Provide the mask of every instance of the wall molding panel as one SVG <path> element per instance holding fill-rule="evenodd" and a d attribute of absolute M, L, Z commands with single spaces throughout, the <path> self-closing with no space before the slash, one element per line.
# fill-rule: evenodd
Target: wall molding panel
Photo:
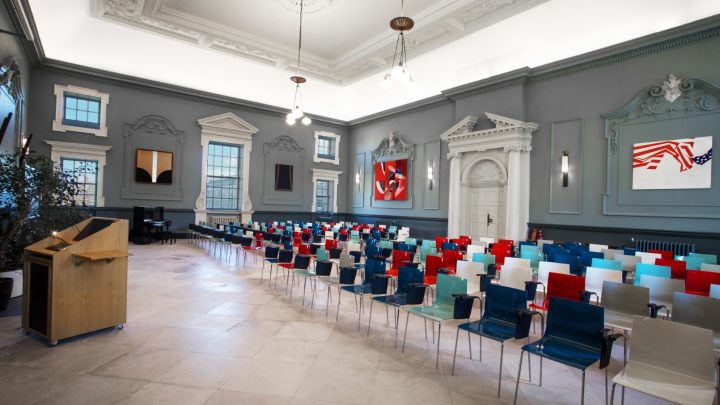
<path fill-rule="evenodd" d="M 583 157 L 583 121 L 578 119 L 560 122 L 554 122 L 551 129 L 550 150 L 550 169 L 549 178 L 550 182 L 549 203 L 549 212 L 557 214 L 581 214 L 582 210 Z M 562 174 L 560 168 L 561 158 L 564 152 L 568 153 L 569 162 L 568 187 L 563 187 L 562 180 Z"/>

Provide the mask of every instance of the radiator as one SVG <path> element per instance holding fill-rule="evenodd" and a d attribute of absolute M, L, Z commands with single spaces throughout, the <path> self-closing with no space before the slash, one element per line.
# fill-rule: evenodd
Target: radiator
<path fill-rule="evenodd" d="M 644 240 L 636 240 L 635 243 L 636 249 L 643 252 L 647 252 L 649 250 L 665 250 L 672 251 L 676 255 L 685 256 L 694 251 L 695 253 L 696 245 L 691 243 L 686 243 L 662 241 Z"/>
<path fill-rule="evenodd" d="M 241 220 L 239 220 L 239 216 L 218 216 L 212 215 L 209 219 L 210 223 L 211 223 L 215 225 L 220 224 L 227 224 L 231 222 L 233 223 L 237 223 Z"/>

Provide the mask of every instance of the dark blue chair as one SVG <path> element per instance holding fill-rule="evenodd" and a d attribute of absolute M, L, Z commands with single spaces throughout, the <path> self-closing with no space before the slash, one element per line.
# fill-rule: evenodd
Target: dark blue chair
<path fill-rule="evenodd" d="M 263 265 L 262 264 L 260 284 L 262 284 L 264 269 L 265 263 L 277 263 L 278 259 L 279 251 L 280 251 L 279 247 L 271 246 L 265 246 Z"/>
<path fill-rule="evenodd" d="M 605 392 L 606 404 L 608 400 L 607 379 L 607 367 L 610 361 L 612 346 L 613 342 L 622 335 L 618 334 L 608 335 L 604 327 L 604 308 L 594 305 L 552 297 L 549 303 L 546 328 L 542 338 L 536 341 L 523 346 L 521 350 L 540 357 L 540 386 L 542 386 L 542 362 L 544 358 L 551 360 L 582 371 L 581 399 L 580 403 L 584 405 L 585 378 L 586 369 L 599 361 L 599 369 L 605 369 Z M 516 404 L 523 356 L 520 357 L 518 376 L 516 383 L 514 402 Z"/>
<path fill-rule="evenodd" d="M 558 263 L 564 263 L 569 265 L 570 274 L 577 275 L 582 275 L 580 267 L 580 261 L 578 257 L 573 255 L 555 254 L 552 261 Z"/>
<path fill-rule="evenodd" d="M 389 276 L 386 275 L 385 263 L 381 261 L 372 258 L 368 258 L 365 264 L 364 278 L 361 284 L 357 284 L 340 286 L 338 296 L 338 304 L 336 320 L 339 316 L 339 312 L 341 300 L 341 292 L 344 291 L 354 294 L 357 308 L 357 298 L 360 297 L 358 312 L 358 331 L 360 331 L 361 316 L 364 309 L 364 294 L 379 295 L 383 295 L 387 294 L 388 282 Z"/>
<path fill-rule="evenodd" d="M 411 267 L 403 266 L 398 269 L 397 286 L 395 294 L 373 297 L 371 301 L 367 335 L 369 336 L 372 316 L 372 310 L 373 302 L 376 301 L 386 305 L 386 323 L 389 323 L 389 315 L 387 310 L 390 306 L 394 307 L 395 323 L 395 347 L 397 347 L 397 341 L 400 310 L 404 305 L 419 305 L 423 302 L 425 293 L 424 274 L 422 270 Z"/>
<path fill-rule="evenodd" d="M 589 247 L 583 244 L 574 242 L 566 242 L 563 247 L 573 255 L 578 256 L 583 252 L 589 251 Z"/>
<path fill-rule="evenodd" d="M 541 312 L 527 310 L 527 303 L 528 299 L 526 291 L 499 285 L 492 284 L 487 287 L 485 299 L 485 309 L 480 320 L 459 325 L 456 334 L 455 347 L 451 375 L 454 375 L 455 362 L 459 332 L 462 330 L 468 333 L 468 341 L 472 333 L 480 336 L 480 361 L 482 361 L 482 336 L 501 343 L 498 396 L 500 397 L 503 361 L 504 345 L 505 341 L 512 339 L 528 339 L 532 316 L 538 315 L 542 318 Z M 470 357 L 472 360 L 472 350 L 470 346 Z"/>
<path fill-rule="evenodd" d="M 282 264 L 292 263 L 294 253 L 292 249 L 287 250 L 280 250 L 278 256 L 277 260 L 267 260 L 270 264 L 269 277 L 269 283 L 272 279 L 273 266 L 275 266 L 279 272 L 279 266 Z M 277 279 L 278 277 L 276 273 L 275 287 L 277 287 Z"/>
<path fill-rule="evenodd" d="M 595 258 L 603 259 L 605 255 L 601 252 L 595 252 L 585 251 L 580 253 L 579 258 L 581 268 L 583 275 L 585 272 L 585 268 L 592 266 L 592 259 Z"/>
<path fill-rule="evenodd" d="M 635 253 L 639 250 L 637 249 L 624 247 L 623 249 L 624 255 L 635 256 Z"/>
<path fill-rule="evenodd" d="M 459 250 L 458 245 L 455 243 L 450 242 L 446 242 L 441 245 L 442 250 L 451 250 L 455 251 Z"/>

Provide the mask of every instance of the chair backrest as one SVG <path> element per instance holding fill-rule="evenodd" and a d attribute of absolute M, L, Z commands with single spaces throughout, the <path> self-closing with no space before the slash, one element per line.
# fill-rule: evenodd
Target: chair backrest
<path fill-rule="evenodd" d="M 649 316 L 649 309 L 648 305 L 650 301 L 648 288 L 626 284 L 604 281 L 602 289 L 602 306 L 607 310 L 632 315 Z"/>
<path fill-rule="evenodd" d="M 463 278 L 443 274 L 439 274 L 437 279 L 435 303 L 434 304 L 438 306 L 453 307 L 455 299 L 454 295 L 467 294 L 467 280 Z"/>
<path fill-rule="evenodd" d="M 444 262 L 442 256 L 427 256 L 426 258 L 425 269 L 426 275 L 432 276 L 437 274 L 438 269 L 442 267 Z"/>
<path fill-rule="evenodd" d="M 566 274 L 570 274 L 570 268 L 568 264 L 564 263 L 558 263 L 543 261 L 539 262 L 538 281 L 546 285 L 547 285 L 549 273 L 553 272 L 557 273 Z"/>
<path fill-rule="evenodd" d="M 410 245 L 416 246 L 417 244 L 417 239 L 415 238 L 406 237 L 404 241 L 405 244 Z"/>
<path fill-rule="evenodd" d="M 467 246 L 466 251 L 466 257 L 472 259 L 475 253 L 479 253 L 484 254 L 485 252 L 485 248 L 484 246 L 476 245 L 472 245 L 472 244 Z"/>
<path fill-rule="evenodd" d="M 591 263 L 591 267 L 602 268 L 607 269 L 618 270 L 622 270 L 622 263 L 618 260 L 609 260 L 598 258 L 592 258 Z"/>
<path fill-rule="evenodd" d="M 601 301 L 602 299 L 602 290 L 604 282 L 608 281 L 616 283 L 622 283 L 623 281 L 621 271 L 593 267 L 586 267 L 586 283 L 585 290 L 596 293 Z"/>
<path fill-rule="evenodd" d="M 596 244 L 589 244 L 589 250 L 590 252 L 594 252 L 603 253 L 603 249 L 608 249 L 609 247 L 608 245 Z"/>
<path fill-rule="evenodd" d="M 370 284 L 374 275 L 383 275 L 386 273 L 385 264 L 384 262 L 371 258 L 367 258 L 365 265 L 365 270 L 363 284 Z"/>
<path fill-rule="evenodd" d="M 296 269 L 307 269 L 309 266 L 310 260 L 310 256 L 304 255 L 299 255 L 299 254 L 295 256 L 294 261 L 293 267 Z"/>
<path fill-rule="evenodd" d="M 294 252 L 290 249 L 279 250 L 278 261 L 280 263 L 291 263 L 292 261 Z"/>
<path fill-rule="evenodd" d="M 616 260 L 616 255 L 624 255 L 624 250 L 618 249 L 602 249 L 602 253 L 604 254 L 604 258 L 608 260 Z"/>
<path fill-rule="evenodd" d="M 579 259 L 577 256 L 561 254 L 554 254 L 552 260 L 553 262 L 560 263 L 565 263 L 569 265 L 570 273 L 573 274 L 577 274 L 579 271 Z"/>
<path fill-rule="evenodd" d="M 525 291 L 525 281 L 533 281 L 532 269 L 528 267 L 520 267 L 504 266 L 500 274 L 499 284 L 505 286 Z"/>
<path fill-rule="evenodd" d="M 596 258 L 599 259 L 604 260 L 604 256 L 602 252 L 583 251 L 585 252 L 581 252 L 579 257 L 580 259 L 580 264 L 587 267 L 592 265 L 592 259 Z"/>
<path fill-rule="evenodd" d="M 641 252 L 637 251 L 639 252 L 635 252 L 635 255 L 641 258 L 641 262 L 645 264 L 654 264 L 656 259 L 662 258 L 661 254 L 645 252 Z"/>
<path fill-rule="evenodd" d="M 334 232 L 332 231 L 325 231 L 324 234 L 325 239 L 334 239 Z"/>
<path fill-rule="evenodd" d="M 720 284 L 720 273 L 716 273 L 697 270 L 689 270 L 686 272 L 685 287 L 685 293 L 708 296 L 710 291 L 710 284 Z"/>
<path fill-rule="evenodd" d="M 432 239 L 425 239 L 423 240 L 422 241 L 422 247 L 437 247 L 436 245 L 436 241 Z"/>
<path fill-rule="evenodd" d="M 474 253 L 471 257 L 472 261 L 474 262 L 478 262 L 483 263 L 486 267 L 491 264 L 496 264 L 495 261 L 495 256 L 491 254 L 481 253 Z"/>
<path fill-rule="evenodd" d="M 496 243 L 497 241 L 497 239 L 496 238 L 488 237 L 481 237 L 477 240 L 480 242 L 487 244 Z"/>
<path fill-rule="evenodd" d="M 693 253 L 689 253 L 689 257 L 699 258 L 703 258 L 706 260 L 705 263 L 716 264 L 718 263 L 718 260 L 717 255 L 713 254 L 709 254 L 697 253 L 691 252 Z"/>
<path fill-rule="evenodd" d="M 521 258 L 511 257 L 506 257 L 505 260 L 504 266 L 517 267 L 523 267 L 530 268 L 530 260 Z"/>
<path fill-rule="evenodd" d="M 543 339 L 559 339 L 566 341 L 577 343 L 596 350 L 599 355 L 604 340 L 602 332 L 604 328 L 604 309 L 601 307 L 581 302 L 577 302 L 559 298 L 551 298 L 548 306 L 547 323 Z"/>
<path fill-rule="evenodd" d="M 343 253 L 340 255 L 339 266 L 340 267 L 353 267 L 355 263 L 355 260 L 353 256 L 348 253 Z"/>
<path fill-rule="evenodd" d="M 661 255 L 661 259 L 672 260 L 673 260 L 674 256 L 673 252 L 669 250 L 650 249 L 646 252 L 651 253 L 659 254 Z"/>
<path fill-rule="evenodd" d="M 651 302 L 659 305 L 664 305 L 671 309 L 672 309 L 673 294 L 676 292 L 684 292 L 685 288 L 685 284 L 684 280 L 674 279 L 649 275 L 644 275 L 637 285 L 649 289 L 650 299 Z"/>
<path fill-rule="evenodd" d="M 329 260 L 329 251 L 323 248 L 318 248 L 316 252 L 316 260 L 321 261 L 325 261 Z"/>
<path fill-rule="evenodd" d="M 673 293 L 673 302 L 672 321 L 692 325 L 711 330 L 715 333 L 720 333 L 720 300 L 713 298 L 679 292 Z"/>
<path fill-rule="evenodd" d="M 515 324 L 517 321 L 517 312 L 526 309 L 528 297 L 526 291 L 494 284 L 490 284 L 487 288 L 484 303 L 484 312 L 481 319 L 492 319 Z"/>
<path fill-rule="evenodd" d="M 634 284 L 637 285 L 642 277 L 642 276 L 647 275 L 651 275 L 660 277 L 671 278 L 671 268 L 666 266 L 660 266 L 652 264 L 639 263 L 636 267 L 635 277 Z"/>
<path fill-rule="evenodd" d="M 273 246 L 266 246 L 264 254 L 265 259 L 272 258 L 278 258 L 279 252 L 279 247 Z"/>
<path fill-rule="evenodd" d="M 309 255 L 310 253 L 310 247 L 309 245 L 301 244 L 299 245 L 298 246 L 298 254 L 303 255 Z"/>
<path fill-rule="evenodd" d="M 710 290 L 709 297 L 712 298 L 716 299 L 720 299 L 720 284 L 711 284 L 710 286 Z"/>
<path fill-rule="evenodd" d="M 710 330 L 695 326 L 645 317 L 633 317 L 632 337 L 630 344 L 628 363 L 640 364 L 653 369 L 671 371 L 673 374 L 687 376 L 713 386 L 715 379 L 715 363 L 713 354 L 713 334 Z M 673 321 L 675 321 L 675 316 L 673 312 Z"/>
<path fill-rule="evenodd" d="M 671 267 L 671 277 L 677 279 L 685 279 L 686 275 L 686 262 L 677 260 L 669 259 L 656 259 L 655 265 Z"/>
<path fill-rule="evenodd" d="M 427 257 L 429 256 L 433 256 L 437 255 L 437 249 L 434 247 L 426 246 L 422 246 L 421 249 L 421 262 L 425 262 Z"/>
<path fill-rule="evenodd" d="M 361 244 L 356 242 L 348 242 L 346 246 L 346 248 L 348 252 L 353 251 L 361 251 Z"/>
<path fill-rule="evenodd" d="M 701 256 L 676 256 L 675 259 L 680 260 L 686 262 L 686 270 L 700 270 L 700 266 L 704 263 L 708 263 L 710 261 L 706 258 Z"/>
<path fill-rule="evenodd" d="M 400 267 L 398 272 L 397 287 L 395 294 L 407 294 L 410 283 L 411 284 L 417 283 L 422 284 L 424 279 L 423 271 L 419 269 L 411 267 Z"/>
<path fill-rule="evenodd" d="M 707 263 L 701 263 L 700 266 L 700 270 L 710 272 L 720 273 L 720 265 Z"/>
<path fill-rule="evenodd" d="M 458 260 L 462 259 L 463 256 L 461 251 L 455 250 L 443 250 L 443 255 L 444 265 L 451 268 L 455 268 Z"/>
<path fill-rule="evenodd" d="M 629 272 L 635 272 L 637 264 L 641 263 L 641 257 L 632 255 L 618 254 L 614 254 L 614 261 L 620 261 L 621 263 L 622 270 Z"/>
<path fill-rule="evenodd" d="M 458 244 L 451 242 L 446 242 L 441 245 L 441 250 L 445 251 L 446 250 L 451 250 L 456 251 L 454 250 L 459 250 L 459 248 Z"/>
<path fill-rule="evenodd" d="M 551 272 L 548 277 L 547 292 L 546 301 L 554 297 L 567 299 L 573 301 L 581 301 L 583 292 L 585 291 L 585 277 L 569 274 L 553 273 Z"/>
<path fill-rule="evenodd" d="M 521 258 L 529 261 L 531 269 L 537 269 L 540 261 L 544 259 L 544 255 L 538 250 L 526 250 L 521 253 Z"/>
<path fill-rule="evenodd" d="M 535 253 L 540 252 L 540 248 L 537 245 L 533 244 L 526 244 L 529 242 L 521 242 L 520 247 L 520 254 L 522 258 L 525 252 L 533 252 Z"/>
<path fill-rule="evenodd" d="M 324 277 L 330 276 L 333 266 L 333 262 L 320 262 L 316 261 L 315 264 L 315 272 L 317 276 L 326 276 Z"/>
<path fill-rule="evenodd" d="M 483 263 L 472 262 L 463 260 L 458 260 L 456 264 L 456 275 L 465 279 L 468 280 L 468 293 L 480 292 L 480 279 L 478 274 L 486 274 L 485 267 Z"/>

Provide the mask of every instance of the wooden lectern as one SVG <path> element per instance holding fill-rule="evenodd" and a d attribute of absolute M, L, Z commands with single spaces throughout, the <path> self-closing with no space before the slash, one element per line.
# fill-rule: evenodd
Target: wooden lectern
<path fill-rule="evenodd" d="M 128 234 L 128 220 L 93 217 L 24 248 L 24 291 L 22 327 L 26 333 L 34 332 L 46 338 L 52 345 L 56 345 L 58 340 L 110 327 L 121 326 L 126 322 L 127 300 Z"/>

